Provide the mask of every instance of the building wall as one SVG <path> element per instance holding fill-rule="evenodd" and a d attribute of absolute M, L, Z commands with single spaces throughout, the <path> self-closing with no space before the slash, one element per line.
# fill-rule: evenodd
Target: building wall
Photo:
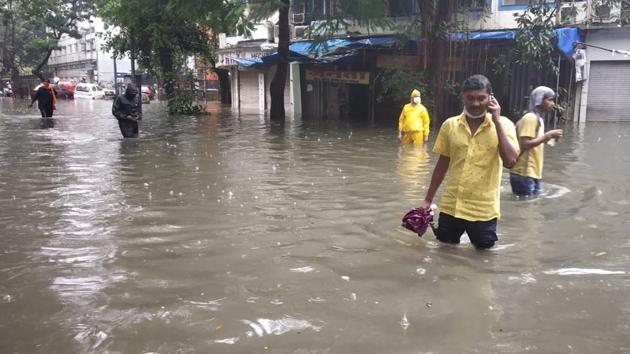
<path fill-rule="evenodd" d="M 613 27 L 615 28 L 593 29 L 587 31 L 585 38 L 586 43 L 606 48 L 630 51 L 630 28 L 620 27 Z M 604 60 L 608 61 L 621 60 L 630 60 L 630 56 L 625 56 L 621 54 L 612 55 L 610 52 L 591 47 L 587 47 L 587 61 L 593 61 Z"/>
<path fill-rule="evenodd" d="M 598 65 L 600 70 L 603 67 L 613 67 L 605 65 L 608 63 L 617 62 L 630 68 L 630 55 L 626 55 L 618 53 L 613 54 L 609 51 L 596 48 L 591 46 L 587 46 L 586 51 L 586 58 L 587 62 L 586 69 L 589 78 L 576 86 L 576 99 L 574 103 L 578 109 L 575 110 L 574 117 L 574 121 L 581 123 L 594 120 L 605 120 L 608 118 L 601 116 L 597 118 L 591 108 L 602 105 L 602 102 L 596 101 L 589 102 L 589 99 L 600 99 L 601 95 L 589 92 L 591 88 L 590 83 L 593 79 L 590 74 L 592 65 Z M 610 27 L 612 28 L 592 29 L 587 31 L 585 37 L 585 43 L 591 45 L 609 49 L 623 50 L 630 52 L 630 29 L 622 27 Z M 615 77 L 616 81 L 625 82 L 630 82 L 630 75 L 627 75 L 630 70 L 620 70 L 619 73 L 626 73 L 626 77 Z M 620 93 L 619 90 L 615 90 L 606 96 L 612 96 Z M 622 85 L 619 89 L 626 90 L 626 85 Z M 611 114 L 611 116 L 618 116 L 619 112 Z M 625 100 L 625 94 L 618 98 Z M 622 107 L 617 101 L 617 107 Z M 608 87 L 613 90 L 612 86 Z M 607 103 L 607 105 L 614 106 Z"/>
<path fill-rule="evenodd" d="M 62 36 L 58 43 L 58 49 L 53 51 L 48 62 L 50 68 L 54 75 L 62 80 L 74 80 L 79 81 L 83 79 L 90 82 L 109 83 L 113 83 L 114 79 L 113 61 L 111 53 L 103 50 L 104 40 L 97 34 L 112 30 L 110 29 L 105 30 L 105 23 L 99 18 L 94 18 L 92 22 L 85 22 L 79 25 L 80 30 L 83 34 L 81 39 L 72 38 L 66 35 Z M 131 69 L 131 61 L 126 57 L 117 60 L 117 72 L 130 74 Z"/>

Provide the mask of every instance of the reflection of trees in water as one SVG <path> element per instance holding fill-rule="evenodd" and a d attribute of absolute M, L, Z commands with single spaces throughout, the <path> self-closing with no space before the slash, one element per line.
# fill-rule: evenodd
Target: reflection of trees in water
<path fill-rule="evenodd" d="M 396 171 L 403 181 L 405 185 L 405 195 L 414 199 L 423 198 L 425 189 L 428 185 L 429 181 L 427 176 L 431 174 L 428 164 L 430 158 L 425 146 L 409 145 L 400 145 L 398 152 L 398 162 Z"/>

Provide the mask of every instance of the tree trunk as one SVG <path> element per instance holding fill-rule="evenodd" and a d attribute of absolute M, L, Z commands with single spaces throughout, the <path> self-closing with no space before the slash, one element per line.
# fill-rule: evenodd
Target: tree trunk
<path fill-rule="evenodd" d="M 230 84 L 229 71 L 225 69 L 221 69 L 215 68 L 214 70 L 219 78 L 220 92 L 220 98 L 222 104 L 231 104 L 231 88 Z"/>
<path fill-rule="evenodd" d="M 175 80 L 173 59 L 172 55 L 172 51 L 168 48 L 161 48 L 158 50 L 159 54 L 160 65 L 163 72 L 164 79 L 163 86 L 167 101 L 175 97 Z"/>
<path fill-rule="evenodd" d="M 433 103 L 432 117 L 432 121 L 438 124 L 445 118 L 442 116 L 445 110 L 442 107 L 444 92 L 443 88 L 444 80 L 443 80 L 449 42 L 442 34 L 442 30 L 440 27 L 449 21 L 455 10 L 455 0 L 444 1 L 436 0 L 418 0 L 422 21 L 422 36 L 424 40 L 423 46 L 424 67 L 426 71 L 430 76 L 430 84 Z"/>
<path fill-rule="evenodd" d="M 32 70 L 33 75 L 37 76 L 39 79 L 43 81 L 45 79 L 43 74 L 41 70 L 46 65 L 49 58 L 51 54 L 53 49 L 49 49 L 46 53 L 45 57 L 43 59 L 38 65 L 35 69 Z"/>
<path fill-rule="evenodd" d="M 279 10 L 279 30 L 278 53 L 278 58 L 276 71 L 271 83 L 270 88 L 271 104 L 270 119 L 273 121 L 280 121 L 284 122 L 285 118 L 284 97 L 284 93 L 289 61 L 289 23 L 288 19 L 289 15 L 289 0 L 281 0 L 282 4 Z"/>

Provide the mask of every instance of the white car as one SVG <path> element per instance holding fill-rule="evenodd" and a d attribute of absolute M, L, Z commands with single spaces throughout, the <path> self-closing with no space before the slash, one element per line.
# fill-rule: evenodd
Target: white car
<path fill-rule="evenodd" d="M 75 99 L 85 98 L 92 99 L 101 99 L 105 97 L 105 92 L 101 87 L 96 84 L 88 83 L 80 83 L 76 86 L 74 95 Z"/>
<path fill-rule="evenodd" d="M 104 96 L 105 99 L 114 99 L 115 95 L 115 90 L 110 88 L 103 88 Z"/>

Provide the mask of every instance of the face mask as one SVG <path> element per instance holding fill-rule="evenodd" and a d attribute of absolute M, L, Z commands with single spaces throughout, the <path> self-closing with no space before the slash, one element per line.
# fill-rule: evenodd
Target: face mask
<path fill-rule="evenodd" d="M 413 103 L 418 104 L 421 102 L 421 98 L 417 96 L 416 96 L 414 97 L 413 98 Z"/>
<path fill-rule="evenodd" d="M 466 107 L 464 107 L 464 112 L 466 115 L 468 117 L 472 119 L 480 119 L 486 116 L 487 111 L 483 111 L 481 114 L 477 115 L 473 115 L 467 111 Z"/>

